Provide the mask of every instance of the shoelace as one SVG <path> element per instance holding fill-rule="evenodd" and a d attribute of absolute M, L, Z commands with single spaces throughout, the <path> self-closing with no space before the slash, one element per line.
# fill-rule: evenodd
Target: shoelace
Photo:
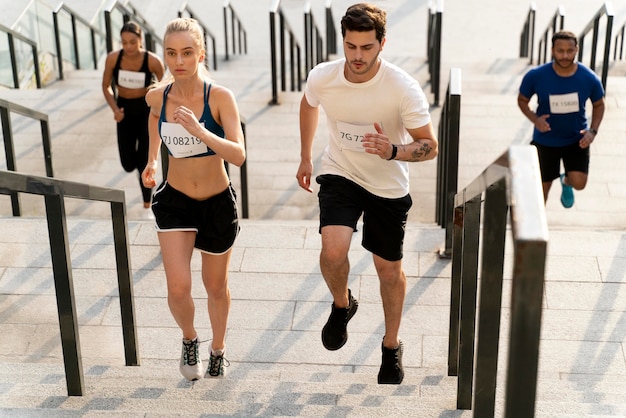
<path fill-rule="evenodd" d="M 230 367 L 230 362 L 225 358 L 222 355 L 216 356 L 212 354 L 210 356 L 209 374 L 213 376 L 217 376 L 223 373 L 223 367 Z"/>
<path fill-rule="evenodd" d="M 183 344 L 185 348 L 185 354 L 184 359 L 186 364 L 189 365 L 193 366 L 197 364 L 198 347 L 198 343 L 193 341 L 188 342 L 190 343 L 184 342 L 183 343 Z"/>

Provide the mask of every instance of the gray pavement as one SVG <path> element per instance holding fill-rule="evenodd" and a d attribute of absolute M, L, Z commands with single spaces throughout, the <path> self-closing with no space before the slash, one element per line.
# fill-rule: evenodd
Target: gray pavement
<path fill-rule="evenodd" d="M 0 97 L 49 113 L 53 132 L 53 164 L 58 178 L 126 190 L 141 367 L 125 367 L 109 211 L 107 204 L 67 200 L 68 225 L 86 388 L 84 397 L 67 397 L 48 241 L 41 197 L 22 196 L 26 216 L 12 219 L 6 196 L 0 209 L 0 416 L 154 417 L 159 416 L 391 416 L 450 417 L 471 416 L 471 411 L 456 411 L 456 379 L 446 375 L 450 263 L 437 257 L 445 232 L 434 224 L 436 162 L 413 165 L 411 190 L 415 203 L 407 230 L 405 268 L 408 278 L 407 300 L 401 334 L 405 344 L 406 381 L 396 388 L 376 385 L 382 325 L 382 309 L 374 267 L 356 234 L 351 253 L 351 287 L 362 305 L 350 325 L 350 341 L 341 351 L 327 352 L 318 338 L 331 302 L 318 267 L 317 203 L 315 196 L 299 190 L 294 177 L 300 156 L 297 111 L 301 92 L 280 92 L 280 106 L 270 106 L 268 2 L 232 1 L 249 32 L 248 54 L 221 63 L 213 78 L 234 90 L 247 125 L 250 219 L 243 220 L 230 269 L 230 286 L 233 300 L 227 339 L 229 366 L 226 379 L 187 383 L 178 375 L 179 332 L 168 311 L 162 266 L 150 214 L 142 208 L 136 176 L 124 173 L 118 162 L 113 121 L 100 92 L 100 71 L 72 71 L 67 80 L 38 91 L 0 91 Z M 566 211 L 558 202 L 557 186 L 546 206 L 550 233 L 540 357 L 537 417 L 626 416 L 625 304 L 626 282 L 626 182 L 623 178 L 626 80 L 622 73 L 610 76 L 607 92 L 607 112 L 593 151 L 588 189 L 577 194 L 575 207 Z M 531 130 L 516 106 L 517 86 L 528 65 L 517 58 L 518 37 L 529 3 L 512 1 L 504 9 L 497 0 L 455 1 L 445 3 L 443 46 L 443 81 L 451 67 L 462 68 L 463 84 L 459 186 L 464 186 L 511 144 L 528 140 Z M 376 2 L 389 10 L 389 34 L 383 56 L 409 70 L 430 95 L 425 57 L 427 1 L 387 0 Z M 18 170 L 44 175 L 38 127 L 18 117 L 13 120 L 18 136 Z M 578 33 L 587 21 L 581 16 L 598 10 L 603 1 L 541 1 L 537 16 L 537 30 L 544 29 L 559 3 L 565 5 L 567 26 Z M 507 242 L 497 417 L 502 415 L 508 329 L 512 248 Z M 136 5 L 158 30 L 175 14 L 179 4 L 163 0 L 149 0 Z M 221 35 L 221 2 L 196 0 L 188 4 Z M 193 290 L 198 302 L 197 323 L 203 339 L 211 339 L 200 280 Z M 297 33 L 301 33 L 303 1 L 282 1 Z M 73 1 L 68 5 L 85 13 L 97 9 L 98 2 Z M 615 3 L 616 26 L 626 18 L 626 5 Z M 336 20 L 351 2 L 332 1 Z M 316 155 L 320 155 L 325 139 L 322 125 L 315 144 Z M 323 2 L 314 2 L 317 22 L 323 22 Z M 239 169 L 231 170 L 234 186 L 240 187 Z M 194 274 L 199 275 L 199 256 L 193 259 Z M 440 108 L 431 109 L 437 126 Z"/>

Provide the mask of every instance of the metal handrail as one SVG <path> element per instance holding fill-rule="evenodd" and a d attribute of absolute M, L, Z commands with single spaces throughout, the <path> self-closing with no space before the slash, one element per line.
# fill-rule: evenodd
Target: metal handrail
<path fill-rule="evenodd" d="M 208 43 L 207 36 L 211 38 L 212 51 L 213 63 L 213 69 L 216 70 L 218 69 L 217 61 L 217 57 L 216 38 L 210 31 L 206 25 L 197 17 L 198 15 L 194 13 L 187 3 L 185 2 L 180 8 L 178 12 L 178 18 L 183 17 L 185 13 L 191 18 L 195 19 L 204 32 L 205 44 L 205 50 L 209 51 L 207 47 Z M 208 56 L 208 52 L 205 56 L 205 63 L 209 69 L 210 68 Z"/>
<path fill-rule="evenodd" d="M 494 416 L 498 359 L 504 256 L 508 215 L 511 226 L 513 253 L 510 329 L 506 381 L 504 417 L 534 417 L 536 394 L 543 293 L 548 237 L 548 231 L 536 148 L 531 145 L 513 145 L 489 166 L 465 188 L 455 195 L 454 205 L 453 238 L 449 341 L 448 375 L 458 376 L 457 409 L 474 409 L 474 416 Z M 478 288 L 478 265 L 482 265 L 480 290 Z"/>
<path fill-rule="evenodd" d="M 163 46 L 163 42 L 156 32 L 148 22 L 137 10 L 131 3 L 123 3 L 119 0 L 110 0 L 110 2 L 104 9 L 104 15 L 106 35 L 107 52 L 113 52 L 113 38 L 118 35 L 112 32 L 111 13 L 115 10 L 119 11 L 122 14 L 124 22 L 131 20 L 135 21 L 142 29 L 145 37 L 145 45 L 147 50 L 154 52 L 156 51 L 156 44 Z"/>
<path fill-rule="evenodd" d="M 442 23 L 443 15 L 443 0 L 437 0 L 436 5 L 430 4 L 428 15 L 427 34 L 427 53 L 428 67 L 430 78 L 431 90 L 434 96 L 434 105 L 438 106 L 439 102 L 440 88 L 441 56 Z"/>
<path fill-rule="evenodd" d="M 563 30 L 564 28 L 565 10 L 563 6 L 559 5 L 554 15 L 550 20 L 551 24 L 547 26 L 544 32 L 540 38 L 538 48 L 538 56 L 537 58 L 538 64 L 542 64 L 548 62 L 548 55 L 547 57 L 548 46 L 551 42 L 552 35 L 559 30 Z M 550 56 L 550 61 L 552 58 Z"/>
<path fill-rule="evenodd" d="M 614 14 L 613 8 L 610 2 L 606 2 L 598 11 L 583 30 L 579 36 L 579 49 L 578 60 L 582 62 L 584 54 L 583 53 L 585 36 L 592 31 L 591 61 L 589 67 L 594 72 L 596 68 L 596 58 L 599 34 L 600 19 L 606 16 L 606 22 L 604 48 L 601 79 L 605 91 L 608 76 L 610 52 Z"/>
<path fill-rule="evenodd" d="M 225 0 L 223 7 L 224 35 L 225 33 L 225 60 L 229 60 L 229 34 L 228 15 L 230 12 L 230 22 L 231 20 L 230 28 L 232 43 L 232 50 L 233 54 L 242 53 L 242 45 L 243 47 L 243 53 L 247 55 L 247 33 L 242 23 L 232 5 L 230 0 Z"/>
<path fill-rule="evenodd" d="M 311 8 L 311 2 L 307 0 L 304 9 L 304 28 L 305 50 L 304 54 L 305 58 L 305 79 L 307 76 L 309 71 L 317 64 L 324 61 L 323 44 L 323 40 L 321 34 L 322 33 L 315 21 Z"/>
<path fill-rule="evenodd" d="M 78 321 L 74 294 L 72 270 L 64 201 L 66 197 L 97 201 L 110 202 L 112 219 L 122 326 L 126 366 L 139 365 L 132 278 L 124 191 L 99 187 L 78 183 L 5 171 L 0 171 L 0 193 L 10 194 L 19 192 L 44 196 L 56 297 L 64 362 L 68 396 L 82 396 L 84 391 L 84 383 L 78 326 Z"/>
<path fill-rule="evenodd" d="M 53 20 L 56 45 L 57 59 L 59 70 L 59 79 L 64 80 L 63 63 L 63 56 L 62 52 L 60 30 L 58 18 L 59 13 L 64 12 L 68 13 L 70 16 L 72 28 L 73 49 L 75 60 L 74 64 L 78 70 L 81 68 L 79 49 L 79 37 L 77 31 L 77 22 L 83 25 L 89 29 L 91 37 L 90 37 L 94 71 L 98 66 L 98 55 L 96 43 L 96 35 L 100 35 L 105 40 L 107 35 L 97 28 L 92 26 L 90 22 L 83 18 L 62 2 L 53 11 Z"/>
<path fill-rule="evenodd" d="M 441 113 L 439 125 L 439 158 L 437 159 L 436 220 L 438 224 L 446 229 L 446 236 L 444 249 L 440 253 L 440 257 L 449 258 L 452 252 L 452 240 L 453 204 L 458 185 L 458 168 L 460 133 L 461 99 L 461 70 L 453 67 L 450 71 L 450 77 L 445 99 Z"/>
<path fill-rule="evenodd" d="M 10 113 L 13 112 L 39 121 L 41 126 L 42 140 L 45 166 L 46 176 L 53 177 L 49 120 L 47 115 L 17 104 L 1 99 L 0 100 L 0 118 L 2 122 L 2 130 L 7 170 L 13 171 L 17 171 L 16 157 Z M 20 216 L 21 212 L 18 193 L 10 193 L 12 208 L 12 212 L 14 216 Z"/>
<path fill-rule="evenodd" d="M 624 42 L 625 36 L 626 26 L 625 22 L 617 32 L 614 39 L 615 43 L 613 59 L 614 61 L 623 59 Z M 619 49 L 619 56 L 618 53 L 618 47 Z"/>
<path fill-rule="evenodd" d="M 270 46 L 271 66 L 272 88 L 272 97 L 269 105 L 275 105 L 279 104 L 278 97 L 278 79 L 277 60 L 276 37 L 276 14 L 279 18 L 280 38 L 280 58 L 281 91 L 286 91 L 286 57 L 285 32 L 287 32 L 289 39 L 289 57 L 291 81 L 291 91 L 301 91 L 302 87 L 301 58 L 301 47 L 297 41 L 296 37 L 287 20 L 280 5 L 281 0 L 272 0 L 269 11 L 270 23 Z"/>
<path fill-rule="evenodd" d="M 532 1 L 525 21 L 523 27 L 522 32 L 520 36 L 520 49 L 519 58 L 529 58 L 529 64 L 532 64 L 533 60 L 534 50 L 534 38 L 535 34 L 536 14 L 536 4 Z"/>
<path fill-rule="evenodd" d="M 332 0 L 326 0 L 326 11 L 325 15 L 326 19 L 326 60 L 329 60 L 331 54 L 337 54 L 337 32 L 335 27 L 333 14 L 332 11 Z"/>
<path fill-rule="evenodd" d="M 24 42 L 30 46 L 32 51 L 33 63 L 36 86 L 38 88 L 42 88 L 39 64 L 39 57 L 36 42 L 5 26 L 0 24 L 0 31 L 4 32 L 7 34 L 13 81 L 13 88 L 20 89 L 19 72 L 17 66 L 17 62 L 15 46 L 15 39 Z"/>

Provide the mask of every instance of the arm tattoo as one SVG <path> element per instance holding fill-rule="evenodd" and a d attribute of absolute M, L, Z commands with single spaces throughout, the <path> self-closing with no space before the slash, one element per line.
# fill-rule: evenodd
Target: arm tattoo
<path fill-rule="evenodd" d="M 432 152 L 433 148 L 428 142 L 416 141 L 419 145 L 411 154 L 411 159 L 408 161 L 415 162 L 422 161 Z"/>

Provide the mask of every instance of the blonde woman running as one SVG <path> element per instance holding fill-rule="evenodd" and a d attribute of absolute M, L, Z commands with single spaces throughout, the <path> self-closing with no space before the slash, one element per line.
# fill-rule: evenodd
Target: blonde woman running
<path fill-rule="evenodd" d="M 182 333 L 181 375 L 192 381 L 202 378 L 204 373 L 198 347 L 199 341 L 194 322 L 195 305 L 191 294 L 192 278 L 190 263 L 194 247 L 200 249 L 202 258 L 202 280 L 208 296 L 208 310 L 212 331 L 212 340 L 207 375 L 215 377 L 222 376 L 227 362 L 224 358 L 225 340 L 230 303 L 230 294 L 228 286 L 228 270 L 232 247 L 239 230 L 236 197 L 225 168 L 224 161 L 241 167 L 245 159 L 244 139 L 236 101 L 230 89 L 212 83 L 204 63 L 205 55 L 203 30 L 194 19 L 180 18 L 169 22 L 164 35 L 164 59 L 171 76 L 168 80 L 152 88 L 145 97 L 150 108 L 149 125 L 150 141 L 147 166 L 142 175 L 143 185 L 154 188 L 158 154 L 161 142 L 167 146 L 169 162 L 167 178 L 155 191 L 152 204 L 167 282 L 169 308 Z"/>

